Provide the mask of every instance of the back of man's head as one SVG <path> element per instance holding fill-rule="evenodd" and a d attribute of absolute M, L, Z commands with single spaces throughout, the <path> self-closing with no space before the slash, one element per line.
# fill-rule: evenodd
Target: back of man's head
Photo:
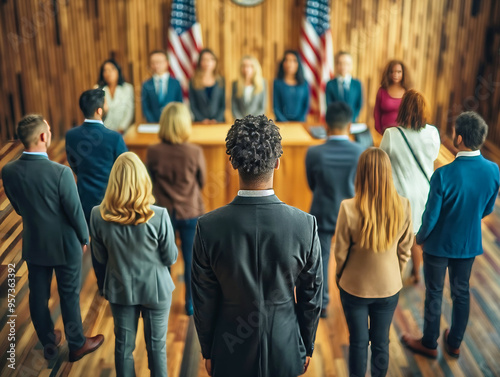
<path fill-rule="evenodd" d="M 343 130 L 351 123 L 352 117 L 352 110 L 348 104 L 343 102 L 333 102 L 328 106 L 325 119 L 329 129 Z"/>
<path fill-rule="evenodd" d="M 103 109 L 104 105 L 105 97 L 105 91 L 99 88 L 95 89 L 88 90 L 82 93 L 79 100 L 79 105 L 81 110 L 86 118 L 93 118 L 95 113 L 99 108 Z"/>
<path fill-rule="evenodd" d="M 43 116 L 36 114 L 29 114 L 22 118 L 17 127 L 17 135 L 20 140 L 23 144 L 26 149 L 36 145 L 40 138 L 40 134 L 48 131 L 48 127 L 44 120 Z"/>
<path fill-rule="evenodd" d="M 265 115 L 255 116 L 249 115 L 242 119 L 237 119 L 228 132 L 226 139 L 226 152 L 230 157 L 230 161 L 234 169 L 238 169 L 239 174 L 242 180 L 247 183 L 265 181 L 271 177 L 277 161 L 282 154 L 281 137 L 279 129 L 272 120 L 268 119 Z"/>
<path fill-rule="evenodd" d="M 460 135 L 462 138 L 464 146 L 472 150 L 479 150 L 482 146 L 486 138 L 488 131 L 488 126 L 482 117 L 478 113 L 471 111 L 462 113 L 458 116 L 455 122 L 455 128 L 456 136 Z"/>

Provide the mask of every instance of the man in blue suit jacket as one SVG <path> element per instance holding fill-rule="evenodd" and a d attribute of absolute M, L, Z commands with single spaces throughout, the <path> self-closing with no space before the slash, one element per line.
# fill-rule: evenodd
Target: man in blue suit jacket
<path fill-rule="evenodd" d="M 334 102 L 341 101 L 346 103 L 352 108 L 352 122 L 356 122 L 363 103 L 361 82 L 351 77 L 353 61 L 351 56 L 348 52 L 340 51 L 336 57 L 336 68 L 337 76 L 328 82 L 326 88 L 326 103 L 327 107 Z"/>
<path fill-rule="evenodd" d="M 328 106 L 326 116 L 328 140 L 324 144 L 309 148 L 306 157 L 306 172 L 309 186 L 313 192 L 313 198 L 310 213 L 316 217 L 318 225 L 318 235 L 322 250 L 323 272 L 324 277 L 321 316 L 326 317 L 329 300 L 328 289 L 328 268 L 332 238 L 335 232 L 337 219 L 341 201 L 354 196 L 354 182 L 359 156 L 364 151 L 360 145 L 349 140 L 349 133 L 352 116 L 352 112 L 349 106 L 343 102 L 334 102 Z"/>
<path fill-rule="evenodd" d="M 83 124 L 66 132 L 66 150 L 67 158 L 71 168 L 77 177 L 77 187 L 86 221 L 89 225 L 91 211 L 93 207 L 100 204 L 103 200 L 112 166 L 119 155 L 127 151 L 122 135 L 105 127 L 102 121 L 105 92 L 101 89 L 94 89 L 83 92 L 78 103 L 86 119 Z M 100 266 L 92 254 L 93 266 L 99 270 Z"/>
<path fill-rule="evenodd" d="M 479 151 L 487 135 L 488 127 L 482 118 L 474 112 L 465 112 L 458 117 L 455 124 L 454 146 L 460 150 L 453 162 L 436 170 L 431 179 L 429 196 L 422 219 L 422 224 L 416 239 L 418 244 L 423 244 L 424 256 L 424 272 L 426 291 L 423 338 L 414 338 L 405 334 L 402 339 L 404 344 L 413 351 L 432 358 L 437 358 L 437 340 L 439 335 L 442 295 L 446 271 L 448 267 L 451 293 L 453 303 L 451 328 L 444 331 L 443 343 L 446 353 L 455 358 L 459 356 L 461 343 L 467 326 L 469 314 L 469 281 L 472 267 L 475 257 L 482 254 L 481 219 L 493 211 L 499 188 L 500 175 L 498 166 L 482 157 Z"/>
<path fill-rule="evenodd" d="M 158 123 L 163 109 L 169 102 L 182 102 L 183 99 L 181 87 L 179 81 L 171 77 L 168 72 L 168 60 L 166 52 L 162 50 L 157 50 L 150 53 L 150 68 L 153 73 L 153 77 L 145 82 L 142 87 L 141 99 L 143 115 L 149 123 Z"/>

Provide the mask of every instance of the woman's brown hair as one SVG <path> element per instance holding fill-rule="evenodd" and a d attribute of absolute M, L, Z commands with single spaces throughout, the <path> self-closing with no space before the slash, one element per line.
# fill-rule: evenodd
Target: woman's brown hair
<path fill-rule="evenodd" d="M 218 59 L 211 49 L 206 48 L 201 50 L 198 59 L 194 74 L 192 80 L 193 88 L 198 90 L 204 88 L 202 81 L 203 73 L 201 69 L 201 61 L 204 54 L 210 54 L 215 60 L 216 64 L 213 73 L 217 85 L 222 86 L 222 78 L 218 71 Z"/>
<path fill-rule="evenodd" d="M 402 98 L 396 121 L 398 125 L 418 131 L 426 126 L 429 112 L 428 104 L 424 96 L 416 90 L 412 89 L 406 91 Z"/>
<path fill-rule="evenodd" d="M 402 71 L 402 76 L 401 85 L 406 91 L 412 87 L 411 79 L 406 66 L 402 61 L 398 60 L 391 60 L 386 66 L 383 72 L 381 84 L 381 88 L 387 89 L 391 85 L 392 81 L 390 76 L 392 71 L 393 67 L 397 65 L 401 65 Z"/>
<path fill-rule="evenodd" d="M 361 247 L 377 252 L 382 252 L 388 249 L 394 242 L 404 223 L 404 215 L 402 202 L 393 183 L 391 163 L 387 153 L 380 149 L 372 147 L 364 151 L 359 158 L 355 183 L 355 204 L 360 213 L 361 239 Z"/>

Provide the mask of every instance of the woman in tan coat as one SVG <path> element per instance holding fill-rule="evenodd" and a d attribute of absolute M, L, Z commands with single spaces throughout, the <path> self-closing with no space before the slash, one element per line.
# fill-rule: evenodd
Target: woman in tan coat
<path fill-rule="evenodd" d="M 367 349 L 371 342 L 371 376 L 386 376 L 389 360 L 389 331 L 402 283 L 401 274 L 409 256 L 414 237 L 411 220 L 410 202 L 397 194 L 393 181 L 390 160 L 385 152 L 377 148 L 369 148 L 360 156 L 355 183 L 355 197 L 342 202 L 340 207 L 336 232 L 335 254 L 337 265 L 337 281 L 340 291 L 340 295 L 350 335 L 349 368 L 351 376 L 365 376 L 367 365 Z"/>

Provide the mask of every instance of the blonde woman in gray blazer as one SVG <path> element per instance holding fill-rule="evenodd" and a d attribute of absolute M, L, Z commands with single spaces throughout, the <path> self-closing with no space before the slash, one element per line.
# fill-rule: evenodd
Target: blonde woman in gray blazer
<path fill-rule="evenodd" d="M 260 64 L 256 58 L 252 56 L 244 56 L 240 63 L 240 77 L 232 85 L 232 114 L 235 119 L 241 119 L 248 115 L 260 115 L 265 114 L 267 97 L 266 90 L 266 83 L 262 76 L 262 70 Z"/>
<path fill-rule="evenodd" d="M 117 376 L 135 376 L 133 354 L 139 316 L 144 318 L 144 330 L 151 375 L 158 376 L 167 376 L 166 351 L 166 338 L 169 313 L 174 285 L 168 269 L 176 261 L 178 252 L 170 219 L 166 209 L 151 205 L 154 201 L 151 181 L 144 165 L 135 153 L 127 152 L 118 157 L 111 171 L 108 186 L 103 202 L 92 210 L 90 223 L 91 247 L 96 259 L 106 267 L 104 276 L 97 276 L 98 280 L 103 281 L 103 295 L 110 303 L 115 329 L 115 366 Z"/>

